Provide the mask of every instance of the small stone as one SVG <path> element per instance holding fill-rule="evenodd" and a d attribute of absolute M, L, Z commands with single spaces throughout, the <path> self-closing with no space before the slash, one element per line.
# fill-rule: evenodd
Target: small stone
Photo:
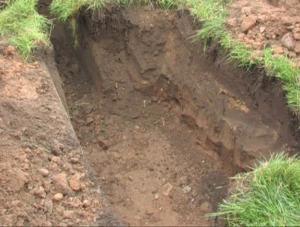
<path fill-rule="evenodd" d="M 48 180 L 43 182 L 43 186 L 46 192 L 49 192 L 51 187 L 51 182 L 52 181 Z"/>
<path fill-rule="evenodd" d="M 72 164 L 76 164 L 80 163 L 80 159 L 78 158 L 71 158 L 70 161 Z"/>
<path fill-rule="evenodd" d="M 67 210 L 63 212 L 63 218 L 66 219 L 72 219 L 74 216 L 75 212 L 70 210 Z"/>
<path fill-rule="evenodd" d="M 249 16 L 244 18 L 242 22 L 241 27 L 242 31 L 245 33 L 247 32 L 255 26 L 257 21 L 257 16 L 253 15 L 251 15 Z"/>
<path fill-rule="evenodd" d="M 63 194 L 59 193 L 58 193 L 54 195 L 53 198 L 54 201 L 61 201 L 63 198 Z"/>
<path fill-rule="evenodd" d="M 86 185 L 85 184 L 81 184 L 81 189 L 82 191 L 86 189 Z"/>
<path fill-rule="evenodd" d="M 203 203 L 202 203 L 200 207 L 200 211 L 204 213 L 209 213 L 213 212 L 213 207 L 209 202 L 205 202 Z"/>
<path fill-rule="evenodd" d="M 14 201 L 13 201 L 9 204 L 13 207 L 15 207 L 20 205 L 21 203 L 21 201 L 20 200 L 16 200 Z"/>
<path fill-rule="evenodd" d="M 290 50 L 293 50 L 295 46 L 296 43 L 293 37 L 292 33 L 287 33 L 282 37 L 281 42 L 281 44 L 285 47 Z"/>
<path fill-rule="evenodd" d="M 297 40 L 300 40 L 300 33 L 293 33 L 293 37 Z"/>
<path fill-rule="evenodd" d="M 88 125 L 94 122 L 94 119 L 90 117 L 88 117 L 86 121 L 87 125 Z"/>
<path fill-rule="evenodd" d="M 159 199 L 159 195 L 156 194 L 154 197 L 155 200 L 158 200 Z"/>
<path fill-rule="evenodd" d="M 69 178 L 69 184 L 72 189 L 72 190 L 77 191 L 79 191 L 81 188 L 80 179 L 80 175 L 78 174 L 75 175 Z"/>
<path fill-rule="evenodd" d="M 186 186 L 182 188 L 182 192 L 185 194 L 189 193 L 190 191 L 191 193 L 191 189 L 192 190 L 190 186 Z"/>
<path fill-rule="evenodd" d="M 134 125 L 134 129 L 136 129 L 136 130 L 140 129 L 140 126 L 138 125 Z"/>
<path fill-rule="evenodd" d="M 170 193 L 173 188 L 173 187 L 170 183 L 166 183 L 162 188 L 162 194 L 165 196 L 169 196 Z"/>
<path fill-rule="evenodd" d="M 51 214 L 53 211 L 53 203 L 51 199 L 47 198 L 45 201 L 44 208 L 43 207 L 44 212 Z"/>
<path fill-rule="evenodd" d="M 295 47 L 295 49 L 294 49 L 297 54 L 300 54 L 300 44 L 298 42 Z"/>
<path fill-rule="evenodd" d="M 54 175 L 52 178 L 52 180 L 55 185 L 57 191 L 63 194 L 66 194 L 70 192 L 70 188 L 68 184 L 67 178 L 65 173 L 59 173 L 61 174 Z"/>
<path fill-rule="evenodd" d="M 286 26 L 290 26 L 294 23 L 293 22 L 292 18 L 288 16 L 285 16 L 281 18 L 282 23 Z"/>
<path fill-rule="evenodd" d="M 250 15 L 252 10 L 252 8 L 250 7 L 243 7 L 241 10 L 242 14 Z"/>
<path fill-rule="evenodd" d="M 232 27 L 235 27 L 237 23 L 236 18 L 231 18 L 233 19 L 228 19 L 226 22 L 226 24 Z"/>
<path fill-rule="evenodd" d="M 265 31 L 266 27 L 261 26 L 260 29 L 260 33 L 263 33 Z"/>
<path fill-rule="evenodd" d="M 54 155 L 58 156 L 61 155 L 62 152 L 61 151 L 59 142 L 57 140 L 53 140 L 53 145 L 52 143 L 51 151 Z"/>
<path fill-rule="evenodd" d="M 13 46 L 9 45 L 10 46 L 7 46 L 4 52 L 4 55 L 9 56 L 13 56 L 15 54 L 16 50 L 17 49 Z"/>
<path fill-rule="evenodd" d="M 83 203 L 83 207 L 89 207 L 91 205 L 90 201 L 86 200 L 84 200 Z"/>
<path fill-rule="evenodd" d="M 46 193 L 43 187 L 42 186 L 33 190 L 33 194 L 41 198 L 45 198 L 46 197 Z"/>
<path fill-rule="evenodd" d="M 46 169 L 41 169 L 39 170 L 40 172 L 43 177 L 47 177 L 49 175 L 49 171 Z"/>

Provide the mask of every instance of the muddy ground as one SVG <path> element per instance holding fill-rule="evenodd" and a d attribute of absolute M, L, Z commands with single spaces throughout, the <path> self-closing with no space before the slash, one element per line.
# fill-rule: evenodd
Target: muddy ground
<path fill-rule="evenodd" d="M 64 84 L 64 89 L 72 123 L 85 154 L 101 187 L 116 213 L 129 225 L 215 225 L 216 219 L 204 219 L 203 215 L 217 210 L 218 203 L 227 196 L 228 177 L 245 170 L 263 155 L 267 157 L 273 152 L 285 151 L 293 154 L 299 146 L 296 133 L 295 117 L 291 115 L 288 109 L 279 83 L 265 76 L 264 71 L 256 70 L 251 74 L 246 73 L 226 61 L 223 53 L 219 51 L 218 46 L 210 46 L 208 53 L 203 53 L 201 44 L 191 44 L 188 39 L 200 25 L 194 25 L 191 17 L 186 13 L 171 12 L 167 13 L 160 10 L 149 10 L 147 7 L 126 11 L 110 6 L 102 14 L 87 13 L 78 19 L 77 40 L 80 46 L 75 49 L 69 29 L 57 25 L 52 36 L 56 54 L 57 67 Z"/>

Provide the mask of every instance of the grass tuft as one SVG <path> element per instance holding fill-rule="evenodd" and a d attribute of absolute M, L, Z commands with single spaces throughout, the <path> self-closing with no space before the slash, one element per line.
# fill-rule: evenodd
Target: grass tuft
<path fill-rule="evenodd" d="M 59 20 L 63 22 L 67 21 L 68 19 L 73 17 L 83 8 L 85 8 L 95 10 L 104 8 L 106 4 L 106 0 L 53 0 L 50 6 L 50 11 L 53 15 L 57 15 Z"/>
<path fill-rule="evenodd" d="M 51 22 L 44 17 L 38 14 L 35 7 L 36 7 L 37 1 L 35 0 L 16 0 L 14 1 L 7 1 L 7 5 L 5 9 L 0 11 L 0 36 L 8 38 L 9 42 L 13 45 L 17 47 L 21 55 L 26 59 L 35 47 L 40 43 L 48 45 L 49 43 L 49 31 L 51 26 Z"/>
<path fill-rule="evenodd" d="M 220 206 L 220 212 L 208 216 L 222 215 L 226 219 L 229 226 L 299 226 L 300 220 L 300 159 L 293 157 L 285 157 L 282 152 L 281 154 L 273 155 L 269 161 L 262 162 L 254 168 L 252 172 L 241 174 L 235 177 L 235 178 L 238 183 L 237 188 L 227 201 L 224 201 Z"/>

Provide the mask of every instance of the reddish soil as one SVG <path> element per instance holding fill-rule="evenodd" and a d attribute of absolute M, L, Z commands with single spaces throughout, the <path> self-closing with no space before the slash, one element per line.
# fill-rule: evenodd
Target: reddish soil
<path fill-rule="evenodd" d="M 194 225 L 202 226 L 213 225 L 216 220 L 203 218 L 204 214 L 217 210 L 217 205 L 227 194 L 228 178 L 240 170 L 244 170 L 263 154 L 268 157 L 270 151 L 277 152 L 283 150 L 289 152 L 298 146 L 298 142 L 294 138 L 294 128 L 281 91 L 275 81 L 268 81 L 262 72 L 256 72 L 252 76 L 221 62 L 224 57 L 216 47 L 211 47 L 207 55 L 201 55 L 202 47 L 198 44 L 192 44 L 186 40 L 194 31 L 192 20 L 187 14 L 166 13 L 159 10 L 151 11 L 142 8 L 138 10 L 121 11 L 117 8 L 109 8 L 100 17 L 96 14 L 86 14 L 78 20 L 78 33 L 79 49 L 74 50 L 69 32 L 58 26 L 54 30 L 52 39 L 57 55 L 58 69 L 61 75 L 73 125 L 84 151 L 96 177 L 113 208 L 124 220 L 127 225 Z"/>
<path fill-rule="evenodd" d="M 290 57 L 295 59 L 295 66 L 300 67 L 300 5 L 299 0 L 257 0 L 253 1 L 245 0 L 234 0 L 231 5 L 232 5 L 227 21 L 228 27 L 232 32 L 237 40 L 241 41 L 248 45 L 253 47 L 259 51 L 265 47 L 272 47 L 276 56 L 286 53 Z"/>
<path fill-rule="evenodd" d="M 101 199 L 99 187 L 91 179 L 91 173 L 87 171 L 87 167 L 84 162 L 81 148 L 65 111 L 57 94 L 48 70 L 43 61 L 31 63 L 25 63 L 17 55 L 14 47 L 1 44 L 0 49 L 0 186 L 0 226 L 43 226 L 98 225 L 113 223 L 113 218 L 107 210 L 105 201 Z M 62 193 L 63 199 L 58 193 Z"/>

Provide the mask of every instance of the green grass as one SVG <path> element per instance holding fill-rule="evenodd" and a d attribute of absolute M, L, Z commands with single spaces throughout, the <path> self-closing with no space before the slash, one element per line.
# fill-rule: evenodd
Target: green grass
<path fill-rule="evenodd" d="M 51 24 L 49 20 L 42 16 L 38 14 L 35 8 L 37 3 L 37 0 L 16 0 L 14 1 L 9 1 L 8 5 L 5 9 L 0 11 L 0 36 L 8 39 L 11 44 L 17 47 L 22 56 L 26 59 L 37 45 L 41 43 L 48 45 L 49 43 L 49 31 Z"/>
<path fill-rule="evenodd" d="M 202 23 L 202 27 L 193 37 L 193 41 L 203 41 L 205 49 L 209 42 L 218 42 L 222 48 L 228 52 L 228 56 L 230 60 L 237 64 L 237 66 L 244 67 L 248 70 L 255 66 L 266 69 L 267 74 L 281 80 L 283 85 L 283 90 L 285 91 L 287 103 L 296 114 L 300 114 L 300 88 L 298 76 L 300 74 L 299 69 L 292 66 L 292 60 L 288 58 L 284 55 L 279 57 L 272 56 L 272 50 L 266 49 L 259 52 L 245 46 L 244 44 L 237 41 L 231 36 L 230 32 L 226 30 L 226 17 L 227 13 L 224 6 L 227 4 L 227 0 L 179 0 L 180 3 L 188 7 L 193 17 Z"/>
<path fill-rule="evenodd" d="M 235 188 L 229 199 L 220 205 L 220 211 L 217 213 L 209 215 L 210 216 L 222 215 L 226 219 L 229 226 L 299 226 L 300 220 L 300 159 L 295 157 L 287 158 L 282 154 L 274 156 L 268 161 L 261 162 L 258 166 L 254 168 L 252 172 L 241 174 L 235 177 L 237 184 L 237 188 Z"/>
<path fill-rule="evenodd" d="M 106 0 L 53 0 L 50 6 L 50 11 L 53 15 L 57 15 L 59 20 L 64 22 L 73 17 L 83 8 L 95 10 L 102 9 L 106 4 Z"/>

